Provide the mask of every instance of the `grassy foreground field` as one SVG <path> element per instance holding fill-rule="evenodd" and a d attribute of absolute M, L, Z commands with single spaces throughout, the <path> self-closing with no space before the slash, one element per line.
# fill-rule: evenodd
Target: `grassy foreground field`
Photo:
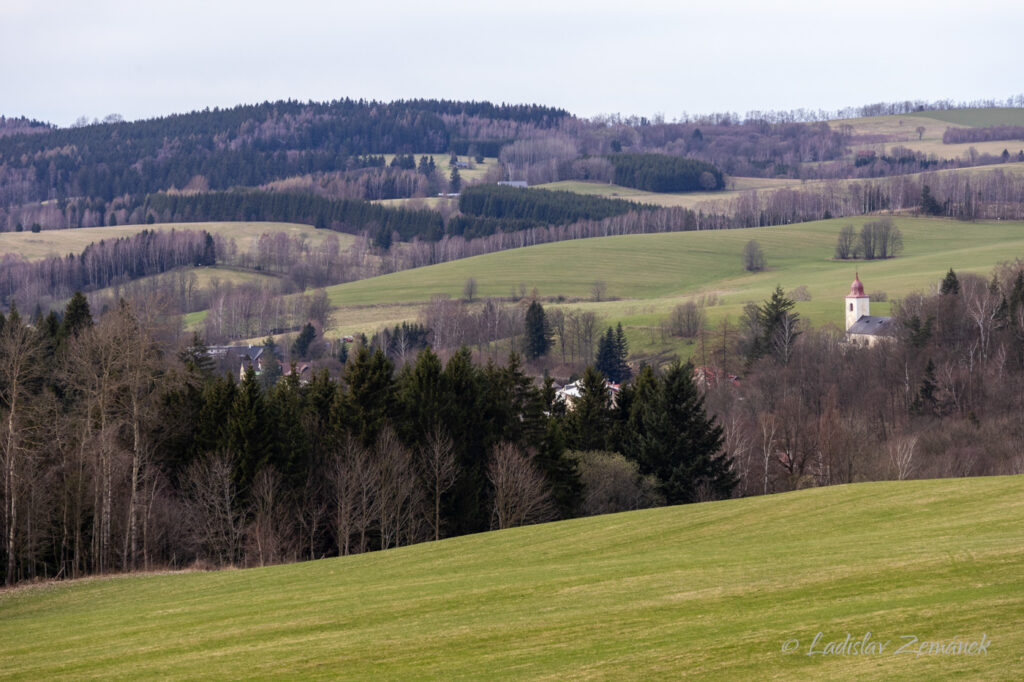
<path fill-rule="evenodd" d="M 285 232 L 293 236 L 305 236 L 311 244 L 319 244 L 330 234 L 334 234 L 339 240 L 342 249 L 346 248 L 356 238 L 347 234 L 318 230 L 308 225 L 273 222 L 197 222 L 193 223 L 166 223 L 52 230 L 45 230 L 35 234 L 29 231 L 0 233 L 0 254 L 17 253 L 30 260 L 53 256 L 64 256 L 70 253 L 79 253 L 92 243 L 107 239 L 114 239 L 133 235 L 143 230 L 205 230 L 213 234 L 235 239 L 239 250 L 245 251 L 251 248 L 263 233 Z"/>
<path fill-rule="evenodd" d="M 716 679 L 1021 679 L 1024 669 L 1024 535 L 1024 476 L 870 483 L 597 517 L 465 537 L 373 554 L 262 569 L 95 579 L 0 592 L 0 664 L 6 679 L 189 678 L 677 679 L 686 676 Z M 921 653 L 922 642 L 986 642 L 984 655 Z M 865 640 L 885 649 L 824 654 L 829 642 Z"/>

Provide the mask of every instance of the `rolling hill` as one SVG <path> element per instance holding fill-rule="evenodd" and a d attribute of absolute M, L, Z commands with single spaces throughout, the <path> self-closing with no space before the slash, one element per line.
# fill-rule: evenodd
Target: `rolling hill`
<path fill-rule="evenodd" d="M 427 301 L 434 293 L 460 297 L 467 278 L 476 278 L 480 296 L 508 297 L 523 284 L 528 292 L 535 288 L 544 300 L 568 299 L 564 305 L 589 309 L 635 328 L 654 324 L 678 304 L 701 292 L 718 294 L 721 304 L 708 310 L 712 322 L 730 314 L 736 320 L 746 302 L 766 299 L 777 284 L 788 290 L 805 285 L 812 299 L 798 304 L 797 311 L 814 324 L 843 323 L 841 300 L 858 270 L 870 293 L 886 292 L 890 298 L 929 288 L 951 267 L 987 275 L 998 262 L 1024 256 L 1024 223 L 966 223 L 942 219 L 895 218 L 905 244 L 903 256 L 885 261 L 837 261 L 832 259 L 837 233 L 844 224 L 859 226 L 873 217 L 861 217 L 766 228 L 621 236 L 567 241 L 499 252 L 339 285 L 328 289 L 333 304 L 341 307 L 335 316 L 340 331 L 374 331 L 373 316 L 366 307 L 377 305 L 382 319 L 395 320 L 395 304 L 406 306 Z M 741 251 L 748 240 L 757 239 L 766 254 L 768 270 L 749 274 L 742 267 Z M 608 301 L 588 302 L 594 281 L 606 282 Z M 874 314 L 885 314 L 887 303 L 872 308 Z M 349 313 L 359 315 L 359 328 L 349 322 Z"/>
<path fill-rule="evenodd" d="M 28 586 L 0 593 L 0 661 L 6 679 L 223 678 L 676 679 L 685 676 L 716 679 L 1015 679 L 1024 674 L 1024 559 L 1019 522 L 1024 511 L 1024 477 L 1004 477 L 868 483 L 588 518 L 463 537 L 382 552 L 285 566 L 206 573 L 150 574 Z M 984 655 L 928 653 L 928 643 L 986 642 Z M 885 650 L 838 649 L 847 638 L 875 643 Z"/>

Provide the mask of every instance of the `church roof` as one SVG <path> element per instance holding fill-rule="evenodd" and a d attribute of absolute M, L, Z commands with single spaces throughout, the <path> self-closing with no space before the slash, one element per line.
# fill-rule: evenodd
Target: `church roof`
<path fill-rule="evenodd" d="M 863 284 L 859 279 L 859 274 L 855 274 L 855 280 L 851 284 L 850 292 L 847 297 L 864 298 L 868 298 L 865 293 Z"/>
<path fill-rule="evenodd" d="M 847 334 L 859 334 L 868 335 L 889 336 L 893 334 L 895 330 L 892 317 L 863 315 L 847 330 Z"/>

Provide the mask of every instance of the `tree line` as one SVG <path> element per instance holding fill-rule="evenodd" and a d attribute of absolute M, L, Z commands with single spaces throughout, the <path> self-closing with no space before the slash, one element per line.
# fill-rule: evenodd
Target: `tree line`
<path fill-rule="evenodd" d="M 186 266 L 214 265 L 218 261 L 214 238 L 205 231 L 181 230 L 159 231 L 143 230 L 137 234 L 90 244 L 79 254 L 28 261 L 14 254 L 5 254 L 0 269 L 0 301 L 42 306 L 42 310 L 48 310 L 52 302 L 67 299 L 76 290 L 93 290 Z"/>
<path fill-rule="evenodd" d="M 993 126 L 970 128 L 948 128 L 943 132 L 943 144 L 950 144 L 1004 140 L 1024 140 L 1024 126 L 1017 126 L 1006 125 L 1002 126 Z"/>

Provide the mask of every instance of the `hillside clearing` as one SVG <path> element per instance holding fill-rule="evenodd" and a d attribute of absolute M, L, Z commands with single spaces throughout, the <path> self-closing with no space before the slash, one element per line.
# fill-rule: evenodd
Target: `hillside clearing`
<path fill-rule="evenodd" d="M 54 256 L 62 257 L 70 253 L 81 253 L 90 243 L 134 235 L 143 230 L 205 230 L 213 234 L 235 239 L 240 251 L 247 251 L 256 243 L 262 234 L 283 232 L 293 236 L 304 236 L 312 245 L 320 244 L 330 234 L 336 235 L 343 250 L 356 239 L 351 235 L 323 230 L 316 230 L 313 226 L 290 223 L 268 222 L 197 222 L 193 223 L 159 223 L 155 224 L 49 230 L 33 233 L 29 231 L 0 233 L 0 254 L 15 253 L 31 260 Z"/>

